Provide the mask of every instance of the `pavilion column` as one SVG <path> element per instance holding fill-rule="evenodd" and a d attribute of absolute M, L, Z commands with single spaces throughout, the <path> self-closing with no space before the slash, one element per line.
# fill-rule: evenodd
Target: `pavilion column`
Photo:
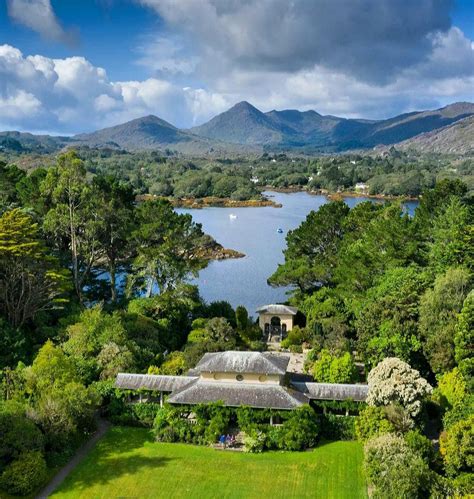
<path fill-rule="evenodd" d="M 163 406 L 163 393 L 161 390 L 160 395 L 160 408 L 164 407 Z"/>
<path fill-rule="evenodd" d="M 270 425 L 273 426 L 273 414 L 271 414 L 270 417 Z"/>
<path fill-rule="evenodd" d="M 139 403 L 142 403 L 142 394 L 140 391 L 139 396 Z"/>

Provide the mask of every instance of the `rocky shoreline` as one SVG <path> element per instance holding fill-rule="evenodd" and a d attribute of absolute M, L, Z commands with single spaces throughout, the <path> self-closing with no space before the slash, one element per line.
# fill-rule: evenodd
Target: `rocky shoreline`
<path fill-rule="evenodd" d="M 282 206 L 282 205 L 271 200 L 267 199 L 262 199 L 258 200 L 254 199 L 246 200 L 235 200 L 228 198 L 206 197 L 204 198 L 168 198 L 173 206 L 179 208 L 187 208 L 196 209 L 210 207 L 237 208 L 235 207 L 273 207 L 278 208 Z"/>
<path fill-rule="evenodd" d="M 225 248 L 212 237 L 208 234 L 206 234 L 203 239 L 203 244 L 202 249 L 197 256 L 202 259 L 209 260 L 221 260 L 241 258 L 245 257 L 246 255 L 238 251 L 233 249 Z"/>
<path fill-rule="evenodd" d="M 332 200 L 338 200 L 347 197 L 365 197 L 370 199 L 389 200 L 414 201 L 418 201 L 419 197 L 407 196 L 395 196 L 380 194 L 369 194 L 364 192 L 348 191 L 344 191 L 336 192 L 323 189 L 309 190 L 302 186 L 292 186 L 284 188 L 277 188 L 269 186 L 265 186 L 263 190 L 281 193 L 286 193 L 305 192 L 311 195 L 323 195 Z"/>

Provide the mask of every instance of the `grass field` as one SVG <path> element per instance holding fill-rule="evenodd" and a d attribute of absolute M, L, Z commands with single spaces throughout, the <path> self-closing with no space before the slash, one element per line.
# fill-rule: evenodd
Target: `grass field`
<path fill-rule="evenodd" d="M 153 443 L 148 430 L 133 428 L 113 427 L 51 497 L 60 498 L 192 498 L 305 498 L 366 498 L 366 488 L 362 473 L 362 447 L 356 442 L 336 442 L 321 445 L 313 451 L 298 453 L 294 452 L 268 452 L 255 455 L 181 444 Z"/>

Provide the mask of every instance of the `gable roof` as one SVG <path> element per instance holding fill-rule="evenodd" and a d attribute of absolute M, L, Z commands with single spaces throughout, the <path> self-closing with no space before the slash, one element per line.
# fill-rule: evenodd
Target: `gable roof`
<path fill-rule="evenodd" d="M 296 315 L 298 308 L 281 304 L 271 304 L 260 307 L 255 311 L 260 314 L 263 313 L 279 315 Z"/>
<path fill-rule="evenodd" d="M 351 400 L 361 402 L 365 401 L 368 393 L 368 386 L 359 384 L 346 384 L 303 382 L 291 382 L 292 385 L 310 399 L 321 400 Z"/>
<path fill-rule="evenodd" d="M 270 374 L 285 375 L 290 358 L 285 355 L 278 355 L 266 352 L 236 351 L 224 351 L 226 352 L 206 353 L 195 367 L 195 371 L 202 372 L 222 372 L 241 373 Z"/>
<path fill-rule="evenodd" d="M 214 402 L 221 402 L 226 406 L 234 407 L 245 406 L 256 408 L 266 408 L 288 410 L 296 408 L 308 403 L 308 399 L 302 394 L 294 390 L 278 385 L 264 385 L 245 383 L 228 383 L 209 382 L 198 380 L 187 385 L 181 389 L 172 393 L 168 398 L 168 402 L 172 404 L 194 404 Z"/>

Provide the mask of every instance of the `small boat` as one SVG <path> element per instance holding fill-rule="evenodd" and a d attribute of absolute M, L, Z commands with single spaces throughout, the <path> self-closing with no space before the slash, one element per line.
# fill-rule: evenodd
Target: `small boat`
<path fill-rule="evenodd" d="M 278 228 L 277 231 L 277 233 L 281 233 L 279 234 L 283 233 L 283 229 L 282 228 Z"/>
<path fill-rule="evenodd" d="M 233 214 L 230 214 L 229 217 L 231 220 L 237 219 L 237 215 Z"/>

